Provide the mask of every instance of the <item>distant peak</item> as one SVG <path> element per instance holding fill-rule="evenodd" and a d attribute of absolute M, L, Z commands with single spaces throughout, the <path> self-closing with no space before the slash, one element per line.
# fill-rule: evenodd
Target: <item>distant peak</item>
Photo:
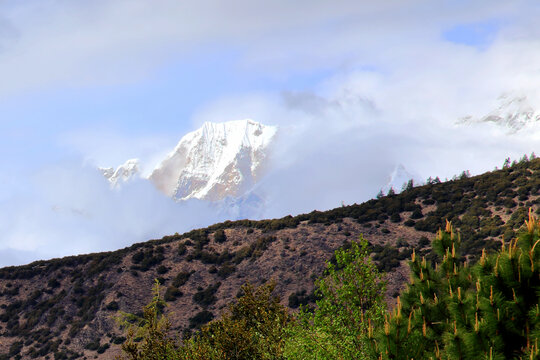
<path fill-rule="evenodd" d="M 111 167 L 109 168 L 98 168 L 102 173 L 105 178 L 110 182 L 113 187 L 118 185 L 120 181 L 123 182 L 127 182 L 140 172 L 140 163 L 139 159 L 134 158 L 128 160 L 123 164 L 119 166 L 115 169 Z"/>
<path fill-rule="evenodd" d="M 492 123 L 509 128 L 511 132 L 516 132 L 529 125 L 540 121 L 540 114 L 531 105 L 528 97 L 524 94 L 510 93 L 504 93 L 497 98 L 497 107 L 485 115 L 478 118 L 467 116 L 459 120 L 458 123 L 464 124 L 471 123 Z"/>
<path fill-rule="evenodd" d="M 228 196 L 238 197 L 242 195 L 254 185 L 264 171 L 269 146 L 277 131 L 277 127 L 264 125 L 251 119 L 244 119 L 218 123 L 214 122 L 204 122 L 200 128 L 185 135 L 179 142 L 174 149 L 153 171 L 150 178 L 158 189 L 177 200 L 192 198 L 215 200 L 220 200 Z"/>

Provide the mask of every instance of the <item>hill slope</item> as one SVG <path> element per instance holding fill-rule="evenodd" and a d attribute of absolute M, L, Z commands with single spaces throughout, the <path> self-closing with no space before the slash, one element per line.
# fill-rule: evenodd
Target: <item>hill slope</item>
<path fill-rule="evenodd" d="M 434 183 L 406 190 L 400 194 L 372 200 L 362 204 L 342 207 L 331 210 L 272 220 L 227 222 L 181 235 L 177 234 L 139 244 L 113 252 L 76 256 L 37 262 L 24 266 L 0 269 L 0 352 L 6 358 L 96 358 L 110 358 L 117 352 L 122 335 L 114 319 L 118 311 L 138 312 L 149 299 L 153 279 L 158 278 L 162 282 L 173 326 L 179 333 L 188 332 L 215 316 L 235 297 L 241 285 L 247 281 L 257 285 L 271 278 L 277 279 L 276 291 L 291 308 L 310 299 L 314 280 L 324 270 L 324 262 L 332 257 L 334 250 L 362 234 L 370 241 L 374 257 L 379 263 L 379 267 L 389 273 L 389 297 L 395 295 L 408 276 L 404 263 L 414 247 L 419 255 L 432 256 L 428 241 L 447 217 L 463 233 L 463 251 L 470 257 L 476 257 L 483 247 L 490 249 L 500 247 L 500 237 L 510 238 L 523 223 L 528 207 L 538 207 L 540 187 L 540 159 L 520 162 L 509 168 L 473 177 L 466 176 L 444 183 Z"/>

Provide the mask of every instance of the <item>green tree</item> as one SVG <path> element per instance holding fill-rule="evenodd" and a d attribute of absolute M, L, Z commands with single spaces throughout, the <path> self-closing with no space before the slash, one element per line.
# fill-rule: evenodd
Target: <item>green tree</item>
<path fill-rule="evenodd" d="M 291 359 L 364 359 L 368 353 L 368 335 L 376 326 L 382 322 L 385 309 L 384 293 L 386 285 L 371 258 L 370 260 L 367 241 L 360 237 L 359 242 L 352 242 L 350 248 L 338 249 L 335 253 L 335 263 L 331 262 L 327 263 L 326 275 L 316 282 L 317 294 L 320 298 L 314 311 L 304 308 L 289 330 L 290 334 L 286 349 L 286 358 Z"/>
<path fill-rule="evenodd" d="M 248 283 L 242 287 L 243 296 L 230 306 L 220 319 L 212 322 L 202 328 L 200 332 L 184 343 L 180 350 L 182 359 L 221 360 L 260 360 L 283 359 L 283 350 L 285 342 L 285 328 L 291 318 L 286 308 L 280 304 L 280 299 L 272 295 L 275 285 L 274 281 L 256 288 Z"/>
<path fill-rule="evenodd" d="M 123 355 L 118 358 L 124 360 L 169 360 L 180 359 L 177 349 L 177 343 L 169 334 L 170 324 L 167 318 L 162 313 L 165 304 L 160 295 L 160 285 L 156 279 L 153 289 L 153 297 L 149 304 L 143 308 L 143 318 L 138 318 L 131 314 L 122 314 L 122 322 L 127 328 L 125 341 L 122 345 Z M 130 323 L 134 321 L 136 325 Z"/>
<path fill-rule="evenodd" d="M 478 263 L 471 267 L 459 257 L 460 237 L 448 221 L 445 231 L 439 231 L 432 245 L 440 260 L 434 267 L 424 259 L 417 258 L 414 253 L 410 263 L 411 281 L 407 289 L 398 300 L 394 313 L 386 317 L 384 326 L 370 336 L 375 355 L 381 359 L 538 359 L 538 337 L 540 332 L 538 302 L 540 294 L 540 246 L 540 228 L 537 220 L 530 210 L 526 226 L 517 238 L 502 246 L 501 250 L 488 256 L 484 250 Z"/>

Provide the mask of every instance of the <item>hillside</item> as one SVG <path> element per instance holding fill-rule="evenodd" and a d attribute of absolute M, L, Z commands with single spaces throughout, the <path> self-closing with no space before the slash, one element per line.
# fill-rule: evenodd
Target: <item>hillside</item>
<path fill-rule="evenodd" d="M 150 289 L 154 278 L 160 278 L 168 305 L 167 311 L 179 335 L 192 330 L 216 316 L 236 296 L 241 285 L 247 281 L 257 285 L 273 278 L 277 281 L 276 291 L 292 309 L 311 298 L 313 280 L 321 274 L 325 261 L 331 258 L 335 249 L 363 234 L 370 243 L 373 255 L 380 268 L 389 273 L 389 299 L 408 278 L 405 262 L 415 247 L 417 254 L 433 257 L 428 241 L 447 218 L 463 233 L 463 251 L 470 258 L 477 257 L 482 248 L 493 249 L 500 247 L 500 238 L 510 239 L 523 223 L 528 207 L 538 208 L 540 185 L 540 159 L 521 162 L 500 170 L 469 178 L 466 173 L 454 180 L 443 183 L 436 180 L 424 186 L 410 188 L 398 195 L 385 196 L 365 203 L 274 220 L 225 222 L 184 234 L 177 234 L 139 244 L 113 252 L 76 256 L 0 269 L 0 322 L 1 329 L 0 354 L 5 354 L 4 358 L 110 358 L 117 353 L 122 334 L 114 319 L 119 311 L 137 313 L 150 297 Z"/>

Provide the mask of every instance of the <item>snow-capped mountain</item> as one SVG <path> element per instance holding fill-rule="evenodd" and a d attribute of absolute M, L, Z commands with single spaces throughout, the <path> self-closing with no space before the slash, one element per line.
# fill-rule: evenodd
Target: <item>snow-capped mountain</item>
<path fill-rule="evenodd" d="M 119 166 L 115 169 L 111 167 L 107 168 L 98 168 L 106 179 L 110 182 L 113 187 L 119 185 L 119 182 L 124 182 L 128 181 L 134 177 L 139 174 L 140 168 L 138 159 L 130 159 L 123 164 Z"/>
<path fill-rule="evenodd" d="M 176 200 L 183 200 L 194 198 L 214 201 L 223 199 L 227 197 L 238 197 L 243 195 L 254 185 L 264 172 L 267 163 L 268 149 L 277 131 L 276 127 L 266 126 L 249 119 L 218 123 L 206 122 L 201 128 L 185 135 L 170 154 L 154 169 L 149 178 L 159 190 Z"/>
<path fill-rule="evenodd" d="M 408 182 L 409 180 L 413 180 L 415 184 L 419 183 L 416 176 L 407 171 L 407 170 L 402 164 L 398 164 L 394 169 L 388 178 L 385 186 L 380 190 L 386 195 L 391 188 L 397 193 L 401 192 Z"/>
<path fill-rule="evenodd" d="M 533 108 L 527 96 L 523 95 L 503 94 L 498 99 L 498 107 L 483 117 L 477 118 L 469 116 L 463 118 L 457 123 L 472 123 L 491 122 L 508 128 L 513 132 L 517 131 L 530 124 L 540 121 L 540 113 Z"/>

